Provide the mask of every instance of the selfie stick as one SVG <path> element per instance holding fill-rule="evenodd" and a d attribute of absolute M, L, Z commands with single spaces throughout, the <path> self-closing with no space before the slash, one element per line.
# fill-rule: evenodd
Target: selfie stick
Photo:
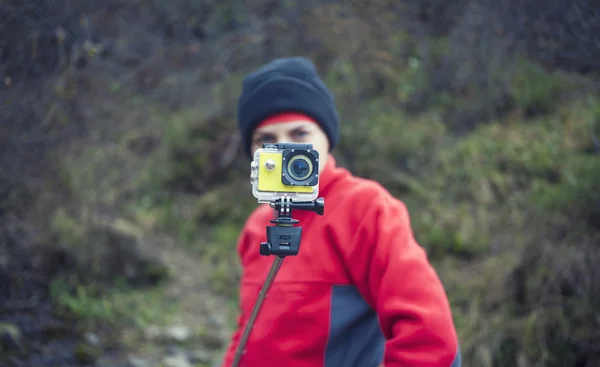
<path fill-rule="evenodd" d="M 231 367 L 238 367 L 252 328 L 271 285 L 277 274 L 282 264 L 283 260 L 286 256 L 293 256 L 298 255 L 302 232 L 302 227 L 293 227 L 300 221 L 292 218 L 292 210 L 299 210 L 312 211 L 319 215 L 323 215 L 324 211 L 324 198 L 319 198 L 313 201 L 308 201 L 294 202 L 287 196 L 269 203 L 276 213 L 276 219 L 270 220 L 275 226 L 266 226 L 267 242 L 260 243 L 260 255 L 267 256 L 273 255 L 276 256 L 259 294 L 248 322 L 246 325 L 238 346 L 236 352 L 235 358 Z"/>

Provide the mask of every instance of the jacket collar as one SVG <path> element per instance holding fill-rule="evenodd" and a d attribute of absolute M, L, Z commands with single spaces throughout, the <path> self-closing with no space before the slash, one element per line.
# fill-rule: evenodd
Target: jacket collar
<path fill-rule="evenodd" d="M 321 174 L 319 178 L 319 193 L 318 197 L 326 197 L 331 188 L 336 181 L 341 178 L 350 174 L 346 169 L 337 166 L 336 158 L 330 153 L 327 160 L 325 167 Z"/>

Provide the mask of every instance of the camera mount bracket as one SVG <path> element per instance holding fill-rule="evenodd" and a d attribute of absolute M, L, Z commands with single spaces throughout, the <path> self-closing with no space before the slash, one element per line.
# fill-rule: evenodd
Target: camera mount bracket
<path fill-rule="evenodd" d="M 270 203 L 276 214 L 277 218 L 270 221 L 276 226 L 266 226 L 267 241 L 260 244 L 260 254 L 264 256 L 274 255 L 280 257 L 293 256 L 298 255 L 302 232 L 302 227 L 294 227 L 299 221 L 292 218 L 292 214 L 293 210 L 299 210 L 312 211 L 322 216 L 324 210 L 324 201 L 322 197 L 312 201 L 293 202 L 289 197 L 284 197 Z"/>
<path fill-rule="evenodd" d="M 319 215 L 323 215 L 324 211 L 324 198 L 318 198 L 313 201 L 304 201 L 294 202 L 289 196 L 274 200 L 269 204 L 274 210 L 276 218 L 269 221 L 275 225 L 266 227 L 267 241 L 260 244 L 260 255 L 267 256 L 276 256 L 258 296 L 252 312 L 241 337 L 238 345 L 233 363 L 231 367 L 238 367 L 240 362 L 250 335 L 250 333 L 261 309 L 264 300 L 286 256 L 294 256 L 298 254 L 302 235 L 302 228 L 293 226 L 299 223 L 299 220 L 293 218 L 292 214 L 294 210 L 312 211 Z"/>

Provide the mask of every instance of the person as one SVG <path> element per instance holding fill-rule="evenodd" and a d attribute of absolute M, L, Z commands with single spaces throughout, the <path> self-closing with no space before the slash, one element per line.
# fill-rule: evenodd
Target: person
<path fill-rule="evenodd" d="M 334 98 L 318 74 L 312 61 L 303 57 L 288 57 L 272 60 L 244 78 L 238 105 L 238 122 L 245 152 L 250 157 L 264 143 L 290 142 L 311 143 L 320 154 L 319 197 L 324 197 L 325 209 L 323 216 L 307 211 L 295 211 L 293 217 L 299 220 L 303 231 L 299 254 L 286 258 L 265 299 L 250 335 L 240 363 L 244 367 L 455 367 L 461 366 L 461 355 L 450 306 L 443 285 L 427 258 L 426 253 L 413 236 L 407 206 L 375 181 L 354 176 L 346 169 L 337 165 L 332 152 L 340 138 L 338 115 Z M 240 287 L 240 312 L 236 329 L 224 353 L 222 367 L 230 367 L 235 357 L 236 349 L 274 257 L 259 255 L 259 244 L 266 241 L 266 228 L 275 214 L 268 204 L 262 204 L 251 213 L 239 237 L 238 250 L 242 268 Z"/>

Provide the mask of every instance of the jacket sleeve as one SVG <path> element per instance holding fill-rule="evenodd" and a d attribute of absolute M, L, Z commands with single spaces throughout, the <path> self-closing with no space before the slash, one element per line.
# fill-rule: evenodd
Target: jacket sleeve
<path fill-rule="evenodd" d="M 404 203 L 387 194 L 371 194 L 367 201 L 369 206 L 360 216 L 348 240 L 353 245 L 347 255 L 348 270 L 359 291 L 378 314 L 382 331 L 387 340 L 384 361 L 384 367 L 459 367 L 461 363 L 460 349 L 448 299 L 443 286 L 433 267 L 429 263 L 424 249 L 418 244 L 413 236 L 408 211 Z"/>
<path fill-rule="evenodd" d="M 234 361 L 236 350 L 238 346 L 241 336 L 243 332 L 243 322 L 245 318 L 243 314 L 241 308 L 238 313 L 236 328 L 233 333 L 231 337 L 230 341 L 224 353 L 223 360 L 221 367 L 230 367 Z M 241 261 L 243 261 L 242 253 L 246 249 L 248 240 L 248 235 L 246 229 L 244 229 L 239 237 L 237 247 L 239 256 Z M 244 271 L 242 266 L 242 273 L 240 281 L 240 285 L 239 289 L 240 295 L 240 301 L 242 294 L 243 289 L 241 286 L 244 280 Z"/>

